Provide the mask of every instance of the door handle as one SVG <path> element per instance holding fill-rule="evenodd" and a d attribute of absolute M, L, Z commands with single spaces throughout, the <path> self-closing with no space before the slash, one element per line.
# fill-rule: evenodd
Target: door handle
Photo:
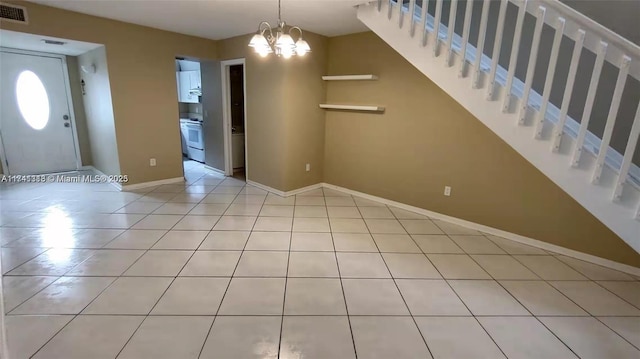
<path fill-rule="evenodd" d="M 64 115 L 63 118 L 63 120 L 69 120 L 69 116 L 68 115 Z"/>
<path fill-rule="evenodd" d="M 64 127 L 68 127 L 66 128 L 70 127 L 70 124 L 69 123 L 64 123 Z"/>

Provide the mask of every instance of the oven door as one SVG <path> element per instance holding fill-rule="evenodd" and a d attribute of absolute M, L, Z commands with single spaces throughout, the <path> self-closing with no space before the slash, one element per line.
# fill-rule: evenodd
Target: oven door
<path fill-rule="evenodd" d="M 200 150 L 204 149 L 203 137 L 202 132 L 202 125 L 198 123 L 192 123 L 194 124 L 188 123 L 190 124 L 185 124 L 186 130 L 186 140 L 187 146 Z"/>

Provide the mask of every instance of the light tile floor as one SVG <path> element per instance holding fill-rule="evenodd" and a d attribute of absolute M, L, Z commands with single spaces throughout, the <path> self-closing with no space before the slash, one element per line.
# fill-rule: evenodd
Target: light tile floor
<path fill-rule="evenodd" d="M 131 192 L 118 192 L 108 184 L 4 184 L 0 186 L 0 236 L 6 321 L 11 358 L 317 358 L 432 358 L 640 358 L 640 281 L 630 275 L 535 248 L 328 189 L 319 189 L 284 199 L 233 178 L 226 179 L 192 163 L 187 165 L 186 184 L 165 185 Z"/>

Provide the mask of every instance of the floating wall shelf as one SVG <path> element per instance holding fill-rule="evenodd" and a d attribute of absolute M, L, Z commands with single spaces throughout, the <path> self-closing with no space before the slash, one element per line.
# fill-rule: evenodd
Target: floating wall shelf
<path fill-rule="evenodd" d="M 358 111 L 379 112 L 383 112 L 385 109 L 385 107 L 376 106 L 356 105 L 349 105 L 327 104 L 319 104 L 320 108 L 334 110 Z"/>
<path fill-rule="evenodd" d="M 367 74 L 363 75 L 351 75 L 329 76 L 322 76 L 322 79 L 326 81 L 340 81 L 361 80 L 376 80 L 379 78 L 375 75 L 371 74 Z"/>

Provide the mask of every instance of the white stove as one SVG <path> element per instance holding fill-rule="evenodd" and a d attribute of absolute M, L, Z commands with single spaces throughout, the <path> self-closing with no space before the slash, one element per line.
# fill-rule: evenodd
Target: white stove
<path fill-rule="evenodd" d="M 204 139 L 202 125 L 202 120 L 194 119 L 186 119 L 180 118 L 180 124 L 182 140 L 182 152 L 190 159 L 204 163 Z"/>

